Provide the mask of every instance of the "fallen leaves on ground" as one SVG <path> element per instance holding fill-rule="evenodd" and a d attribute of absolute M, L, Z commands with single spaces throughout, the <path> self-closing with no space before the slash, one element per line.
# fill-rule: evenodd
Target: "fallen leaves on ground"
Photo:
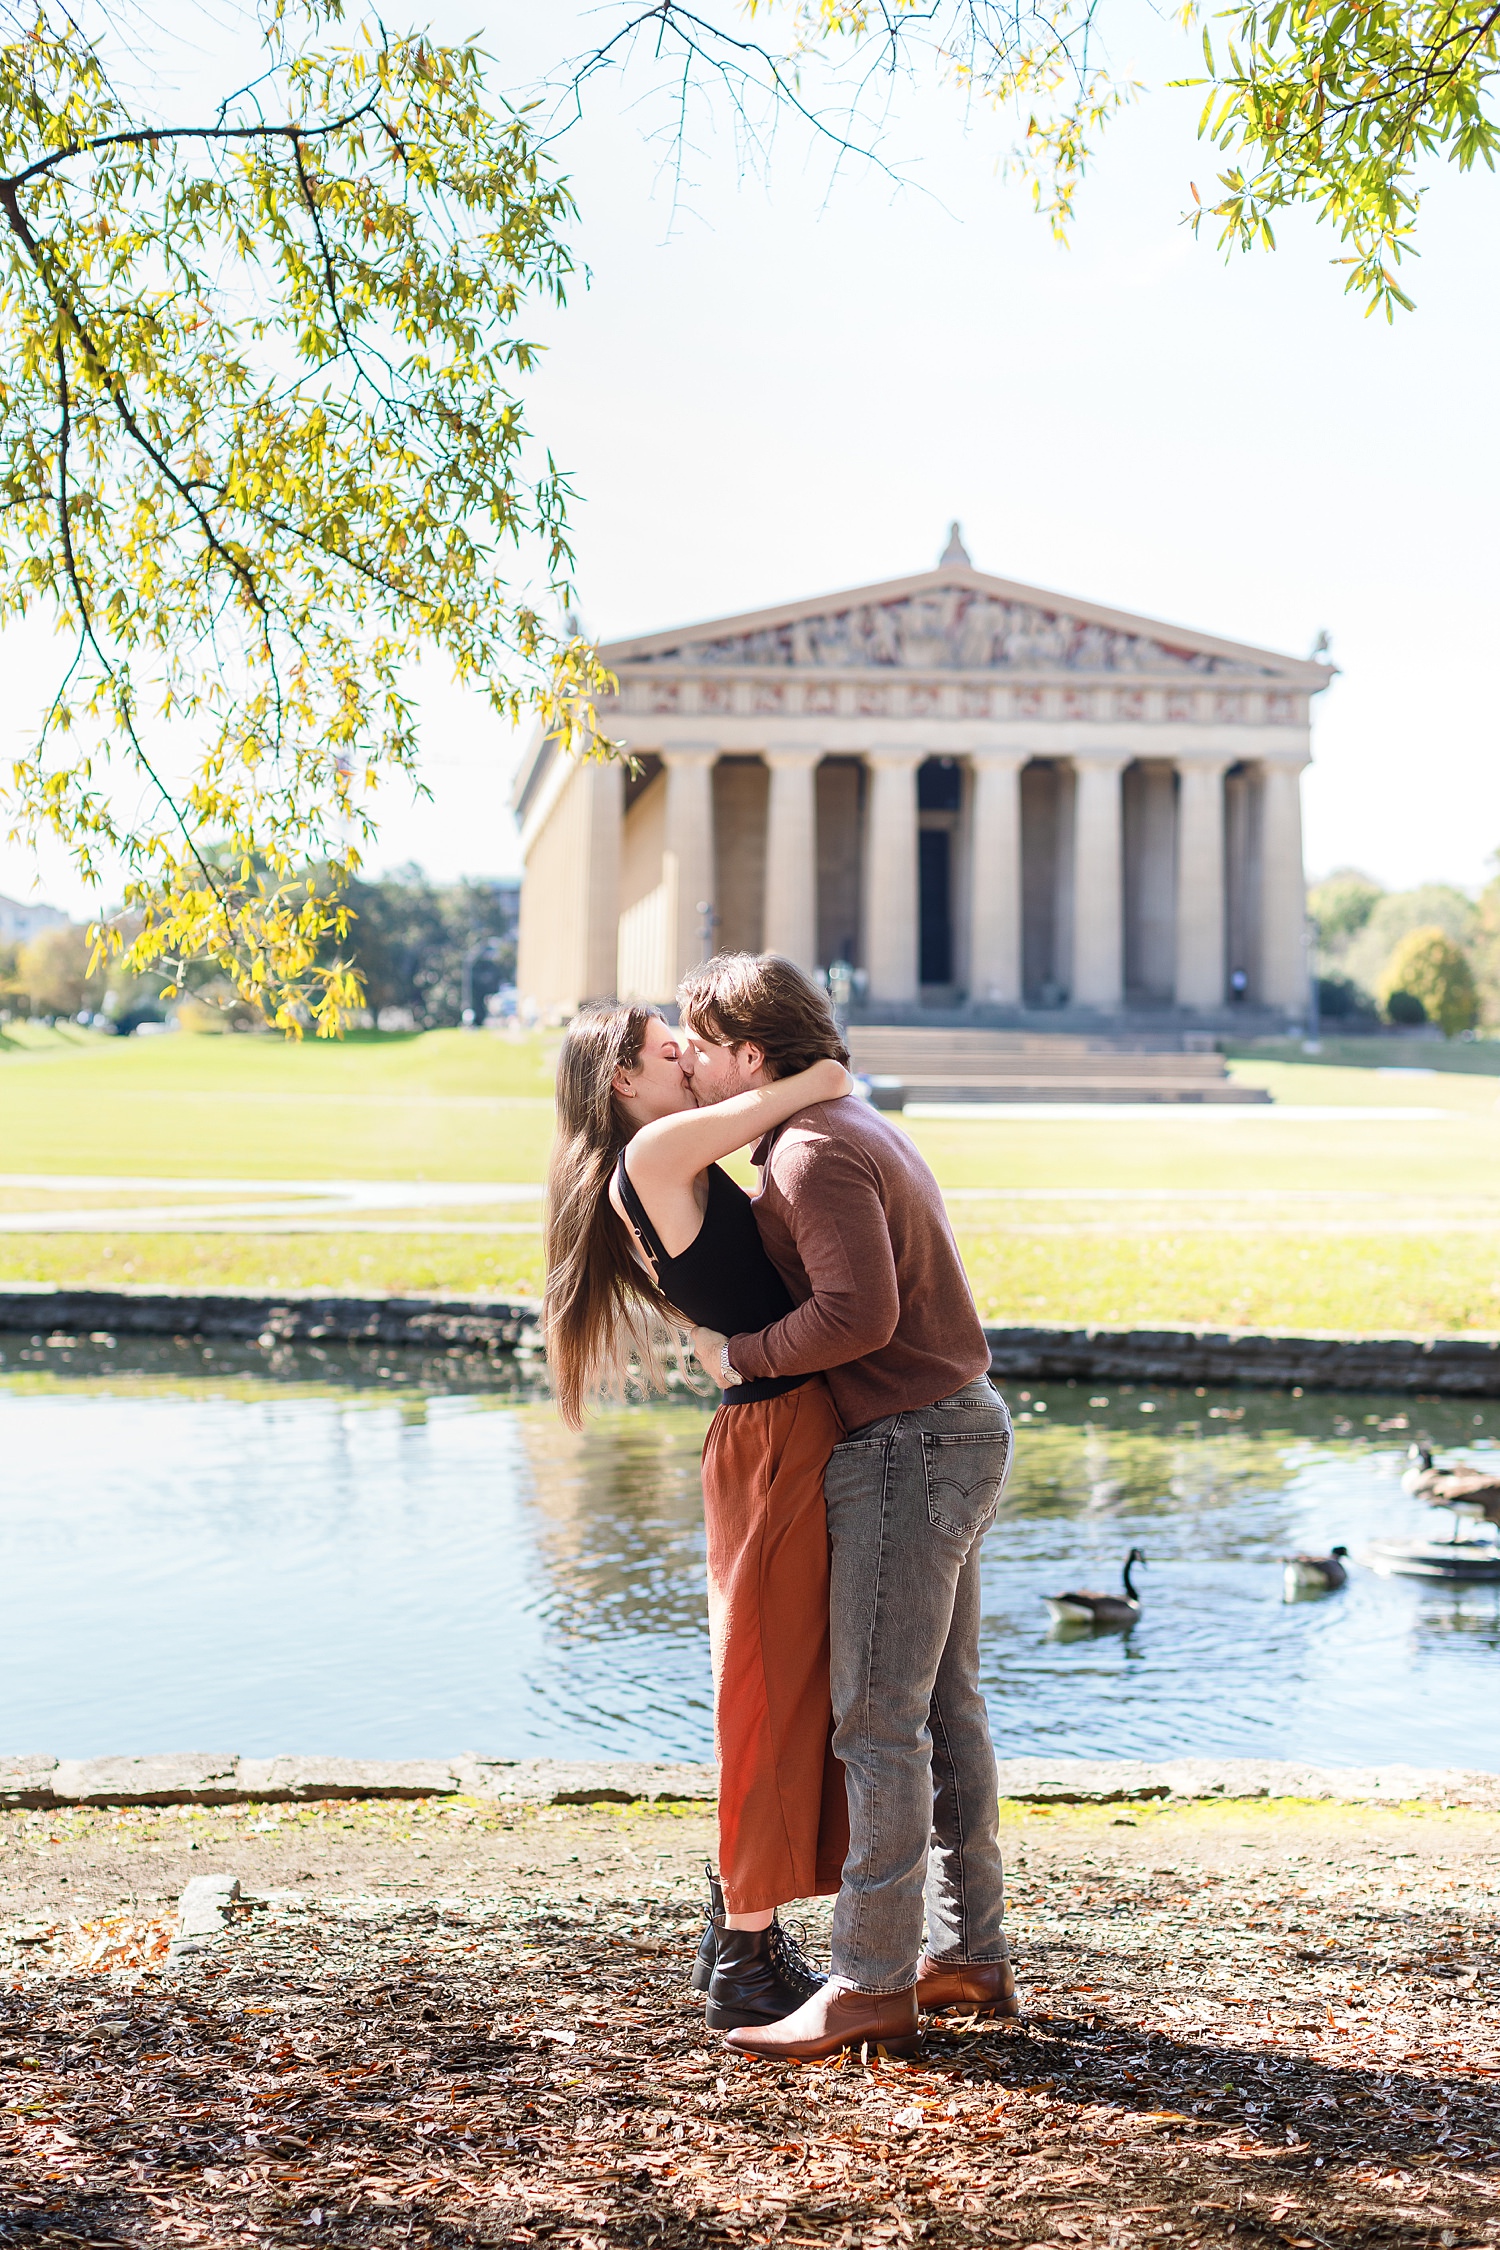
<path fill-rule="evenodd" d="M 99 1974 L 144 1968 L 165 1960 L 175 1922 L 175 1916 L 150 1918 L 121 1914 L 102 1917 L 88 1922 L 71 1924 L 55 1933 L 54 1948 L 61 1956 L 63 1968 L 79 1974 Z"/>
<path fill-rule="evenodd" d="M 929 2028 L 919 2056 L 778 2069 L 731 2062 L 684 1983 L 697 1926 L 685 1905 L 653 1898 L 547 1902 L 535 1894 L 421 1900 L 279 1894 L 245 1905 L 216 1949 L 175 1970 L 158 1964 L 141 1929 L 94 1924 L 90 1944 L 16 1946 L 0 2001 L 0 2240 L 140 2243 L 551 2244 L 584 2250 L 729 2243 L 825 2250 L 892 2244 L 1116 2245 L 1461 2246 L 1500 2241 L 1500 2044 L 1494 2007 L 1491 1897 L 1484 1884 L 1374 1861 L 1312 1870 L 1113 1866 L 1034 1868 L 1015 1884 L 1014 1940 L 1031 2013 L 1020 2026 L 952 2018 Z M 98 1946 L 135 1947 L 112 1969 Z"/>

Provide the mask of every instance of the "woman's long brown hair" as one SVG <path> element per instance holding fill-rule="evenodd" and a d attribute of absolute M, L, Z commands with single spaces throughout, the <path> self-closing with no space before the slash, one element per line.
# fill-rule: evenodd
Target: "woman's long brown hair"
<path fill-rule="evenodd" d="M 562 1416 L 571 1428 L 579 1427 L 590 1396 L 621 1392 L 633 1361 L 653 1388 L 661 1385 L 660 1320 L 678 1318 L 634 1256 L 625 1226 L 608 1199 L 611 1177 L 628 1136 L 611 1090 L 616 1069 L 634 1069 L 640 1062 L 647 1023 L 658 1010 L 607 1002 L 587 1007 L 574 1019 L 562 1046 L 556 1081 L 557 1131 L 548 1175 L 543 1326 L 549 1368 Z"/>

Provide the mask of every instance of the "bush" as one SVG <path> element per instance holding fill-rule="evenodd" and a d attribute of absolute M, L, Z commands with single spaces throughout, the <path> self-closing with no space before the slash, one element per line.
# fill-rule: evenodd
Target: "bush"
<path fill-rule="evenodd" d="M 1427 1021 L 1427 1012 L 1422 1000 L 1413 993 L 1398 987 L 1387 994 L 1385 1004 L 1386 1019 L 1396 1026 L 1415 1027 Z"/>
<path fill-rule="evenodd" d="M 1398 1014 L 1397 1005 L 1419 1004 L 1422 1014 L 1440 1028 L 1446 1038 L 1474 1027 L 1478 1019 L 1478 995 L 1473 973 L 1465 954 L 1440 927 L 1430 926 L 1411 931 L 1393 950 L 1381 980 L 1379 996 L 1388 1018 L 1394 1022 L 1413 1021 L 1411 1014 Z"/>
<path fill-rule="evenodd" d="M 1500 871 L 1481 892 L 1478 901 L 1478 926 L 1472 951 L 1480 998 L 1481 1018 L 1489 1026 L 1500 1026 Z M 1500 851 L 1491 857 L 1491 864 L 1500 869 Z"/>
<path fill-rule="evenodd" d="M 45 929 L 20 947 L 14 978 L 35 1016 L 74 1016 L 85 1010 L 99 1010 L 106 989 L 103 971 L 88 972 L 94 944 L 84 925 L 58 924 Z"/>
<path fill-rule="evenodd" d="M 1327 1020 L 1376 1019 L 1378 1011 L 1370 995 L 1350 978 L 1335 974 L 1318 977 L 1317 982 L 1317 1003 L 1320 1017 Z"/>
<path fill-rule="evenodd" d="M 0 1007 L 9 1012 L 23 1012 L 26 1006 L 26 996 L 19 980 L 19 946 L 13 943 L 0 942 Z"/>
<path fill-rule="evenodd" d="M 1475 902 L 1454 886 L 1432 883 L 1381 898 L 1364 926 L 1331 965 L 1368 990 L 1378 991 L 1383 972 L 1401 942 L 1416 931 L 1440 930 L 1454 945 L 1466 951 L 1474 939 L 1477 921 Z"/>

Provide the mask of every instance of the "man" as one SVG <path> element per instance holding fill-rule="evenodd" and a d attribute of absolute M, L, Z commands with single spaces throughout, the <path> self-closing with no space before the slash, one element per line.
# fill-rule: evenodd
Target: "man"
<path fill-rule="evenodd" d="M 834 1914 L 831 1980 L 789 2018 L 727 2035 L 734 2049 L 771 2059 L 813 2059 L 865 2041 L 903 2052 L 915 2039 L 919 2010 L 953 2006 L 1017 2012 L 1005 1941 L 995 1762 L 978 1675 L 979 1551 L 1009 1469 L 1011 1424 L 987 1376 L 990 1356 L 935 1179 L 906 1135 L 854 1097 L 803 1110 L 753 1152 L 762 1174 L 756 1214 L 764 1244 L 796 1303 L 794 1311 L 758 1335 L 694 1335 L 702 1365 L 722 1383 L 822 1370 L 848 1435 L 833 1453 L 825 1479 L 829 1529 L 833 1746 L 846 1771 L 852 1841 Z M 678 1000 L 699 1101 L 719 1101 L 778 1076 L 777 1056 L 793 1025 L 804 1053 L 809 1019 L 821 1023 L 826 1054 L 845 1055 L 827 997 L 790 961 L 741 954 L 717 957 L 683 981 Z"/>

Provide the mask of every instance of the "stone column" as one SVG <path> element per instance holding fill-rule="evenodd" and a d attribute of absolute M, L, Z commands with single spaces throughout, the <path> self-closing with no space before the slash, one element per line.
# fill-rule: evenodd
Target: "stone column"
<path fill-rule="evenodd" d="M 1074 755 L 1075 779 L 1074 935 L 1071 998 L 1076 1005 L 1115 1013 L 1123 1000 L 1123 889 L 1121 775 L 1129 756 L 1122 751 L 1108 755 Z"/>
<path fill-rule="evenodd" d="M 816 775 L 819 753 L 815 750 L 769 750 L 763 754 L 770 776 L 767 822 L 763 944 L 766 951 L 782 954 L 810 972 L 816 966 L 817 926 L 816 869 Z"/>
<path fill-rule="evenodd" d="M 620 877 L 624 806 L 624 768 L 616 759 L 605 763 L 589 762 L 581 770 L 590 776 L 589 851 L 588 857 L 586 958 L 584 988 L 586 996 L 608 996 L 615 991 Z"/>
<path fill-rule="evenodd" d="M 664 749 L 661 753 L 667 776 L 663 881 L 668 889 L 668 925 L 672 935 L 672 973 L 674 982 L 698 965 L 702 957 L 700 902 L 712 900 L 714 881 L 712 791 L 712 772 L 718 753 L 713 748 L 693 746 Z"/>
<path fill-rule="evenodd" d="M 526 841 L 516 979 L 523 997 L 548 1014 L 555 1010 L 570 1013 L 583 1001 L 609 996 L 615 989 L 623 799 L 623 767 L 614 760 L 573 765 L 552 807 Z"/>
<path fill-rule="evenodd" d="M 972 760 L 969 986 L 970 1002 L 1018 1005 L 1021 998 L 1021 892 L 1019 755 L 976 753 Z"/>
<path fill-rule="evenodd" d="M 1277 762 L 1262 767 L 1260 994 L 1263 1004 L 1303 1017 L 1307 998 L 1305 939 L 1306 912 L 1300 804 L 1300 762 Z"/>
<path fill-rule="evenodd" d="M 916 772 L 924 754 L 920 749 L 867 752 L 870 787 L 867 822 L 863 947 L 871 1000 L 910 1005 L 918 999 L 918 866 Z"/>
<path fill-rule="evenodd" d="M 1224 774 L 1230 760 L 1209 757 L 1178 760 L 1178 790 L 1175 1003 L 1179 1008 L 1215 1011 L 1225 1003 L 1225 882 Z"/>

